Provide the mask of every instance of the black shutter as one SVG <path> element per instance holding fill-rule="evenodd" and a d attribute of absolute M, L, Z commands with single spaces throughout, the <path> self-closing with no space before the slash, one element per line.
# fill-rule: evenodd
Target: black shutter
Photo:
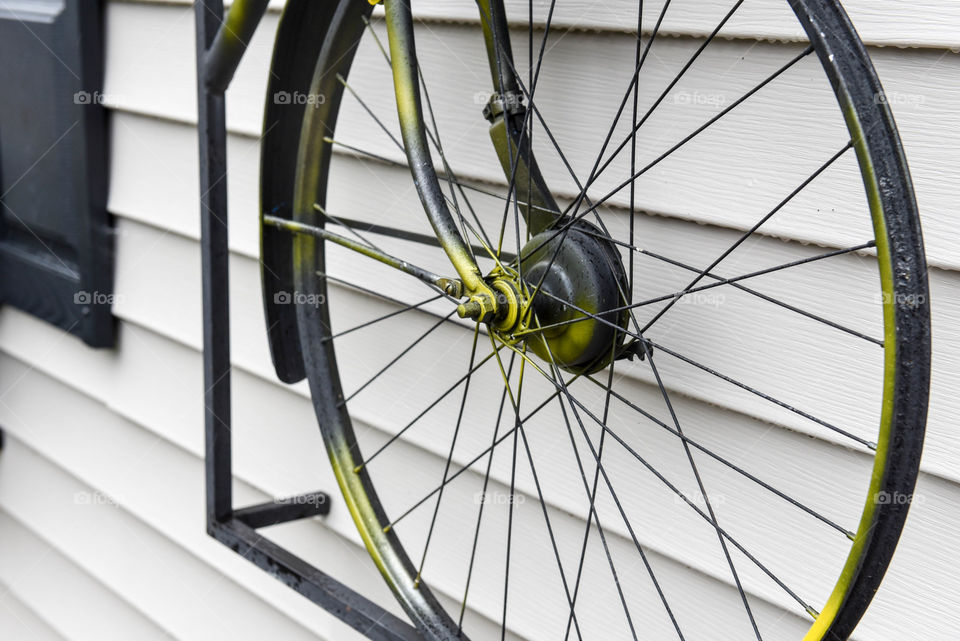
<path fill-rule="evenodd" d="M 113 300 L 113 233 L 106 207 L 107 151 L 102 87 L 103 69 L 102 4 L 99 0 L 13 0 L 0 4 L 0 303 L 16 306 L 77 335 L 92 346 L 110 346 L 115 341 L 111 307 Z"/>

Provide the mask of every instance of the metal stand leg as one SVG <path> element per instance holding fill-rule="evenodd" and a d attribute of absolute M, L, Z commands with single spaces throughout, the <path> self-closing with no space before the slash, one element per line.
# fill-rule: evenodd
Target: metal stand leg
<path fill-rule="evenodd" d="M 366 636 L 379 641 L 414 641 L 421 638 L 412 626 L 258 533 L 258 528 L 329 513 L 329 496 L 316 492 L 237 510 L 233 510 L 231 446 L 231 380 L 229 306 L 229 267 L 225 105 L 224 92 L 267 5 L 267 0 L 235 0 L 225 21 L 222 0 L 197 0 L 195 4 L 197 37 L 201 228 L 204 359 L 206 521 L 209 534 Z"/>

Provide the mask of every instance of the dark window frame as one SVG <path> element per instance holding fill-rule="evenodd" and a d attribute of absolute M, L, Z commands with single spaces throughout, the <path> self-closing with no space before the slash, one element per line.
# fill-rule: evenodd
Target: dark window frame
<path fill-rule="evenodd" d="M 103 33 L 103 3 L 99 0 L 21 0 L 10 8 L 0 8 L 0 303 L 12 305 L 73 333 L 93 347 L 113 346 L 116 338 L 112 313 L 114 256 L 112 220 L 106 209 L 108 168 L 106 113 L 103 103 L 104 48 Z"/>

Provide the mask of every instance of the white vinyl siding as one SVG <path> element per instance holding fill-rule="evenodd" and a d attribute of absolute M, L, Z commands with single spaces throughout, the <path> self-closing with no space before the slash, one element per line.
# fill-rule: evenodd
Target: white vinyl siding
<path fill-rule="evenodd" d="M 75 639 L 351 639 L 359 635 L 206 535 L 203 520 L 203 402 L 194 22 L 190 3 L 113 1 L 107 3 L 106 101 L 110 111 L 111 152 L 109 210 L 117 217 L 116 302 L 118 349 L 98 352 L 17 310 L 0 308 L 0 423 L 6 435 L 0 472 L 0 638 Z M 959 594 L 960 458 L 960 260 L 956 197 L 960 178 L 960 21 L 960 3 L 944 1 L 850 0 L 844 4 L 863 35 L 894 108 L 909 159 L 923 220 L 933 301 L 934 369 L 926 449 L 915 504 L 888 577 L 855 637 L 861 641 L 960 639 L 960 615 L 951 601 Z M 286 387 L 277 381 L 270 363 L 260 297 L 257 220 L 260 125 L 272 43 L 281 3 L 275 2 L 257 31 L 228 94 L 235 493 L 238 506 L 320 488 L 336 494 L 329 517 L 273 528 L 271 537 L 395 612 L 399 610 L 366 554 L 335 489 L 305 383 Z M 746 397 L 723 395 L 714 381 L 691 376 L 676 383 L 678 409 L 695 422 L 717 421 L 727 433 L 749 434 L 776 425 L 766 445 L 794 457 L 793 467 L 778 469 L 757 452 L 752 469 L 787 486 L 819 456 L 828 457 L 836 470 L 811 489 L 807 478 L 791 489 L 817 492 L 824 512 L 846 514 L 860 492 L 831 491 L 862 471 L 868 459 L 823 430 L 815 430 Z M 783 0 L 748 0 L 729 34 L 691 75 L 691 86 L 704 86 L 748 50 L 755 65 L 715 83 L 732 97 L 803 48 Z M 788 169 L 748 157 L 717 164 L 707 137 L 687 173 L 715 190 L 726 181 L 746 179 L 773 203 L 833 151 L 823 147 L 841 125 L 831 95 L 787 107 L 786 115 L 807 125 L 808 146 L 795 154 Z M 566 44 L 592 54 L 547 71 L 589 77 L 601 99 L 620 90 L 605 77 L 585 74 L 634 51 L 616 16 L 634 2 L 573 2 L 558 17 L 559 24 L 577 25 Z M 736 232 L 714 226 L 726 204 L 705 197 L 695 209 L 680 207 L 667 188 L 649 193 L 644 206 L 660 214 L 644 224 L 650 246 L 684 235 L 683 261 L 702 265 Z M 851 223 L 857 203 L 835 203 L 841 213 L 815 228 L 777 222 L 733 270 L 750 270 L 863 240 Z M 644 539 L 668 581 L 699 596 L 701 633 L 722 620 L 733 588 L 717 558 L 684 558 L 698 573 L 680 572 L 674 552 L 696 543 L 674 530 L 669 537 Z M 475 17 L 441 0 L 416 1 L 415 10 L 432 28 L 418 43 L 424 68 L 439 70 L 452 50 L 481 56 L 478 39 L 462 37 Z M 649 82 L 657 87 L 702 35 L 682 9 L 664 24 L 665 38 Z M 336 203 L 343 210 L 388 207 L 414 226 L 417 200 L 403 171 L 383 169 L 380 179 L 406 193 L 396 198 L 389 189 Z M 850 301 L 875 278 L 872 262 L 849 257 L 818 273 Z M 759 597 L 758 618 L 778 622 L 776 638 L 797 638 L 803 621 L 785 613 L 787 598 L 747 576 Z M 874 408 L 876 396 L 810 383 L 797 395 L 824 393 L 838 422 Z M 443 464 L 446 447 L 426 432 L 403 439 L 415 469 L 432 470 Z M 386 155 L 397 155 L 353 114 L 345 115 L 345 129 Z M 464 77 L 446 79 L 450 95 L 465 100 L 486 87 Z M 745 354 L 743 365 L 762 377 L 784 376 L 761 354 Z M 333 292 L 352 301 L 351 313 L 359 320 L 377 315 L 375 303 L 347 292 Z M 370 174 L 348 158 L 337 165 L 337 180 L 359 183 Z M 676 0 L 678 6 L 721 16 L 729 2 Z M 713 113 L 708 109 L 662 133 L 665 145 Z M 849 324 L 867 324 L 864 301 L 836 311 Z M 793 302 L 802 306 L 828 305 L 799 280 Z M 760 95 L 743 117 L 761 128 L 768 99 Z M 377 405 L 353 407 L 367 426 L 379 431 Z M 356 62 L 375 79 L 383 62 L 366 50 Z M 497 180 L 494 165 L 475 162 L 469 170 L 478 178 Z M 450 122 L 487 146 L 485 128 Z M 562 96 L 543 95 L 542 109 L 561 113 Z M 803 94 L 803 81 L 781 84 L 779 97 Z M 487 616 L 499 603 L 477 598 L 475 616 Z M 809 348 L 821 355 L 844 348 L 839 339 Z M 770 504 L 769 519 L 797 519 L 779 505 Z M 630 389 L 639 396 L 655 392 L 639 375 Z M 832 185 L 827 179 L 810 198 L 829 201 Z M 391 114 L 387 91 L 372 104 L 380 114 Z M 536 619 L 520 616 L 513 622 L 518 636 Z M 582 528 L 574 509 L 558 527 Z M 752 321 L 764 328 L 765 307 L 758 302 Z M 773 336 L 785 340 L 803 330 L 801 323 Z M 684 276 L 661 268 L 657 277 L 674 281 Z M 744 230 L 752 222 L 747 213 L 731 225 Z M 587 143 L 570 156 L 594 158 Z M 343 265 L 365 269 L 350 256 L 338 255 Z M 817 561 L 809 562 L 810 582 L 817 583 Z M 561 513 L 568 508 L 560 497 L 549 507 Z M 796 570 L 807 559 L 781 559 Z M 454 581 L 436 577 L 440 591 Z M 734 478 L 721 490 L 735 492 Z"/>

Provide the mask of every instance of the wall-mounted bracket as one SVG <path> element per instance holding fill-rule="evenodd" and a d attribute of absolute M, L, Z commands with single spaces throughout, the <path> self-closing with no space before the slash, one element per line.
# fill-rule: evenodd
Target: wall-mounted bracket
<path fill-rule="evenodd" d="M 197 36 L 201 229 L 204 353 L 206 513 L 207 533 L 369 638 L 381 641 L 415 641 L 421 638 L 413 626 L 266 538 L 258 529 L 290 521 L 328 514 L 331 499 L 323 491 L 234 510 L 232 494 L 231 426 L 232 422 L 229 305 L 229 270 L 225 99 L 224 95 L 249 41 L 267 7 L 267 0 L 235 0 L 225 20 L 223 0 L 198 0 L 195 4 Z"/>

